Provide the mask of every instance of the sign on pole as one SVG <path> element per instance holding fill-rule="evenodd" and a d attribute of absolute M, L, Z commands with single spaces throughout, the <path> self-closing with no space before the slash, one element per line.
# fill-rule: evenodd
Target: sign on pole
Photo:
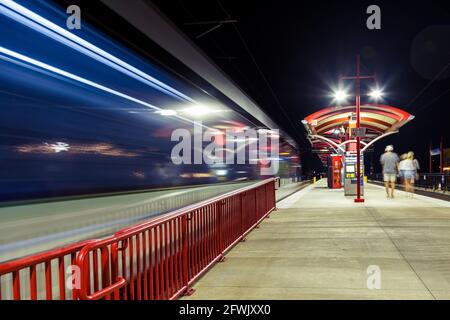
<path fill-rule="evenodd" d="M 350 129 L 352 130 L 352 137 L 354 137 L 365 138 L 366 134 L 366 128 L 362 127 L 358 128 L 354 128 Z"/>

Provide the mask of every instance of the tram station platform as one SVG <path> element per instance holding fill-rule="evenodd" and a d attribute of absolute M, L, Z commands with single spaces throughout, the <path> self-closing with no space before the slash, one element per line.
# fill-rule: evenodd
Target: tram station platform
<path fill-rule="evenodd" d="M 183 299 L 384 299 L 450 299 L 450 202 L 417 195 L 412 198 L 407 197 L 406 192 L 396 191 L 396 199 L 387 199 L 383 187 L 370 184 L 366 185 L 365 204 L 355 204 L 352 197 L 344 197 L 342 190 L 331 190 L 326 188 L 326 181 L 322 180 L 290 196 L 277 204 L 278 209 L 262 222 L 259 228 L 249 234 L 245 242 L 241 242 L 226 255 L 226 260 L 208 271 L 194 286 L 196 290 L 193 295 Z M 380 287 L 368 289 L 368 282 L 370 266 L 379 267 Z"/>

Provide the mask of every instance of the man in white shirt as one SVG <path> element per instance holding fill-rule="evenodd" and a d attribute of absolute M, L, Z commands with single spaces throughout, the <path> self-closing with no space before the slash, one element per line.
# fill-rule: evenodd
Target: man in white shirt
<path fill-rule="evenodd" d="M 385 153 L 381 156 L 380 161 L 382 165 L 383 169 L 383 175 L 387 196 L 387 198 L 394 198 L 394 193 L 397 176 L 399 159 L 398 154 L 394 153 L 394 149 L 392 145 L 388 145 L 385 150 Z"/>

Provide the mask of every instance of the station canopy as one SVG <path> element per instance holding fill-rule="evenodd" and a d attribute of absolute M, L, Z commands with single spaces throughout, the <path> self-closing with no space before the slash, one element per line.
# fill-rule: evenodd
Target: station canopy
<path fill-rule="evenodd" d="M 349 139 L 349 127 L 354 125 L 356 117 L 356 106 L 341 106 L 339 107 L 328 107 L 306 117 L 303 121 L 304 126 L 308 133 L 308 138 L 312 146 L 312 151 L 318 155 L 326 166 L 328 155 L 342 152 L 345 148 L 345 144 L 354 141 Z M 405 111 L 395 107 L 379 104 L 366 104 L 361 106 L 360 125 L 365 131 L 364 135 L 361 139 L 362 143 L 362 148 L 368 147 L 378 140 L 388 135 L 396 133 L 401 127 L 415 117 Z"/>

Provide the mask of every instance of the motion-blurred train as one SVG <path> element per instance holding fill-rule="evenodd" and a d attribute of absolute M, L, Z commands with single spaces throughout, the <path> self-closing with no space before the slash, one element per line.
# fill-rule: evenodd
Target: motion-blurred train
<path fill-rule="evenodd" d="M 0 202 L 14 201 L 124 191 L 261 179 L 260 166 L 248 163 L 239 165 L 216 164 L 212 165 L 175 165 L 171 160 L 171 150 L 177 142 L 170 140 L 173 130 L 183 128 L 192 131 L 192 122 L 201 120 L 204 126 L 218 130 L 235 129 L 259 129 L 265 127 L 204 81 L 199 82 L 191 78 L 174 64 L 167 68 L 156 58 L 144 57 L 113 40 L 84 21 L 80 30 L 68 30 L 66 26 L 67 15 L 65 9 L 49 1 L 35 1 L 19 0 L 0 2 L 0 160 Z M 281 136 L 279 157 L 280 169 L 277 175 L 283 177 L 296 177 L 300 175 L 300 160 L 296 148 Z"/>

